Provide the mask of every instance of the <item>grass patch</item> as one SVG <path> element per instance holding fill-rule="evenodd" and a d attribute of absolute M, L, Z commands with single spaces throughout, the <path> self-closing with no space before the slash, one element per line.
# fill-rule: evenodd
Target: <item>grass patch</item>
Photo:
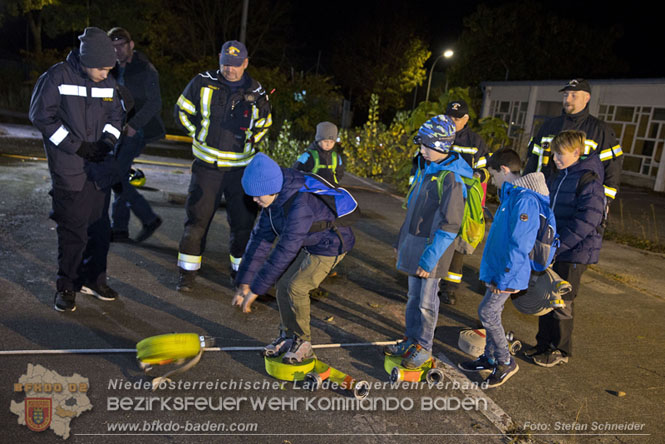
<path fill-rule="evenodd" d="M 625 233 L 621 233 L 610 229 L 607 229 L 604 234 L 603 239 L 645 250 L 657 253 L 665 254 L 665 245 L 658 242 L 655 242 L 645 238 Z"/>

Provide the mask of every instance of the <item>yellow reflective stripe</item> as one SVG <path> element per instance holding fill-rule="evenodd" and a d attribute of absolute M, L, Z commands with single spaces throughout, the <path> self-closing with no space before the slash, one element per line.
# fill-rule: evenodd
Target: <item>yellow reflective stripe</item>
<path fill-rule="evenodd" d="M 542 153 L 542 149 L 539 145 L 535 144 L 534 145 L 532 150 L 532 154 L 539 155 L 539 157 Z"/>
<path fill-rule="evenodd" d="M 452 146 L 452 147 L 454 151 L 465 154 L 474 154 L 479 150 L 475 147 L 466 147 L 455 145 Z"/>
<path fill-rule="evenodd" d="M 617 144 L 617 145 L 612 148 L 612 152 L 613 152 L 615 157 L 618 157 L 624 154 L 623 153 L 621 146 Z"/>
<path fill-rule="evenodd" d="M 233 152 L 228 152 L 219 150 L 206 145 L 195 140 L 193 140 L 193 147 L 200 151 L 202 154 L 207 155 L 218 160 L 218 159 L 229 160 L 240 160 L 246 158 L 251 152 L 251 143 L 250 146 L 250 150 L 246 149 L 243 153 Z"/>
<path fill-rule="evenodd" d="M 242 260 L 242 257 L 238 258 L 235 257 L 231 255 L 229 256 L 230 258 L 231 266 L 234 271 L 238 271 L 239 269 L 240 264 Z"/>
<path fill-rule="evenodd" d="M 617 189 L 604 185 L 604 191 L 606 196 L 612 199 L 614 199 L 615 198 L 617 193 Z"/>
<path fill-rule="evenodd" d="M 591 152 L 596 150 L 598 146 L 598 143 L 592 140 L 586 138 L 585 143 L 584 155 L 588 155 Z"/>
<path fill-rule="evenodd" d="M 207 87 L 202 87 L 200 91 L 201 99 L 200 106 L 201 104 L 201 114 L 202 118 L 201 123 L 201 128 L 199 133 L 198 140 L 202 142 L 205 142 L 207 136 L 210 123 L 210 117 L 211 111 L 210 107 L 213 90 Z"/>
<path fill-rule="evenodd" d="M 462 279 L 462 274 L 460 274 L 454 273 L 449 271 L 447 275 L 444 279 L 446 281 L 452 282 L 455 283 L 460 283 Z"/>
<path fill-rule="evenodd" d="M 482 168 L 486 167 L 487 163 L 487 159 L 484 155 L 483 157 L 479 158 L 477 162 L 475 164 L 474 168 Z"/>
<path fill-rule="evenodd" d="M 257 143 L 263 138 L 266 133 L 267 133 L 268 129 L 266 129 L 261 131 L 254 136 L 254 142 Z"/>
<path fill-rule="evenodd" d="M 192 102 L 187 99 L 184 95 L 180 95 L 180 96 L 177 101 L 177 105 L 180 109 L 185 111 L 191 115 L 196 115 L 196 108 Z"/>
<path fill-rule="evenodd" d="M 184 254 L 179 252 L 178 255 L 178 260 L 177 264 L 180 268 L 191 271 L 198 270 L 201 266 L 202 256 L 196 256 Z"/>
<path fill-rule="evenodd" d="M 195 125 L 190 122 L 186 115 L 183 111 L 179 111 L 178 116 L 179 114 L 179 119 L 181 123 L 187 130 L 189 135 L 192 137 L 194 136 L 196 129 Z"/>
<path fill-rule="evenodd" d="M 612 149 L 610 148 L 607 149 L 600 152 L 599 157 L 601 161 L 605 161 L 610 159 L 613 157 L 612 154 Z"/>
<path fill-rule="evenodd" d="M 542 161 L 542 166 L 547 166 L 550 160 L 550 157 L 548 156 L 543 156 Z"/>

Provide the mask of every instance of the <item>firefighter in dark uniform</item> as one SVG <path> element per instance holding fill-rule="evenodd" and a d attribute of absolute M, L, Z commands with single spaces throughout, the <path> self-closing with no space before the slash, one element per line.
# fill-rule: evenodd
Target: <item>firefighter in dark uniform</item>
<path fill-rule="evenodd" d="M 200 269 L 208 231 L 216 209 L 223 194 L 226 201 L 227 218 L 230 228 L 230 244 L 231 278 L 234 280 L 259 208 L 243 191 L 241 180 L 244 170 L 256 153 L 255 145 L 263 139 L 272 123 L 272 118 L 268 98 L 262 86 L 245 72 L 248 65 L 247 48 L 239 41 L 227 41 L 222 47 L 219 70 L 200 73 L 191 80 L 179 98 L 175 106 L 176 120 L 192 138 L 192 150 L 195 157 L 186 204 L 186 219 L 178 256 L 179 278 L 176 290 L 186 292 L 192 291 L 196 273 Z"/>
<path fill-rule="evenodd" d="M 604 190 L 608 203 L 612 202 L 615 198 L 619 188 L 623 159 L 623 152 L 613 130 L 610 125 L 589 114 L 588 105 L 591 95 L 591 89 L 588 81 L 581 79 L 573 79 L 559 91 L 563 93 L 563 111 L 561 115 L 545 121 L 539 130 L 536 136 L 532 138 L 528 146 L 527 161 L 524 170 L 524 175 L 536 171 L 542 171 L 548 179 L 556 169 L 552 161 L 552 155 L 549 145 L 553 138 L 563 130 L 580 130 L 586 134 L 586 144 L 582 159 L 592 155 L 597 155 L 603 164 L 605 173 L 604 182 Z"/>
<path fill-rule="evenodd" d="M 487 160 L 490 155 L 489 149 L 482 137 L 468 127 L 469 115 L 468 106 L 466 102 L 462 100 L 448 102 L 445 113 L 447 116 L 451 117 L 456 126 L 455 138 L 452 149 L 460 155 L 474 170 L 474 174 L 479 175 L 485 189 L 489 176 L 486 170 Z M 463 254 L 455 250 L 447 275 L 441 279 L 439 295 L 443 303 L 454 305 L 457 300 L 457 291 L 463 275 Z M 415 171 L 424 169 L 424 159 L 418 154 L 414 159 L 410 184 L 415 177 Z"/>
<path fill-rule="evenodd" d="M 77 291 L 90 294 L 101 300 L 115 300 L 118 294 L 106 284 L 106 270 L 110 231 L 108 212 L 111 185 L 118 180 L 112 150 L 120 135 L 123 113 L 116 89 L 116 81 L 108 74 L 117 61 L 111 39 L 100 28 L 88 27 L 80 37 L 80 48 L 72 50 L 65 61 L 54 65 L 38 79 L 31 98 L 29 118 L 42 134 L 52 182 L 52 207 L 51 218 L 57 223 L 58 251 L 58 268 L 54 306 L 57 311 L 72 311 L 76 309 L 75 299 Z"/>

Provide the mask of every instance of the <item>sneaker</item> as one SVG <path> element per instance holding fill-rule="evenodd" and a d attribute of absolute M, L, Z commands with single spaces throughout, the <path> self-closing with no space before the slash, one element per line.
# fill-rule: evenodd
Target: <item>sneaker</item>
<path fill-rule="evenodd" d="M 91 295 L 100 300 L 105 301 L 115 301 L 119 294 L 105 283 L 99 284 L 95 284 L 89 283 L 81 287 L 81 293 Z"/>
<path fill-rule="evenodd" d="M 563 354 L 559 349 L 535 355 L 532 357 L 534 364 L 544 367 L 551 367 L 568 362 L 568 357 Z"/>
<path fill-rule="evenodd" d="M 297 337 L 292 340 L 290 347 L 283 357 L 282 362 L 288 364 L 297 364 L 302 362 L 308 359 L 314 358 L 315 356 L 311 343 L 309 341 L 305 341 Z"/>
<path fill-rule="evenodd" d="M 431 351 L 428 351 L 418 344 L 414 344 L 407 352 L 401 362 L 402 366 L 408 369 L 416 369 L 420 367 L 424 364 L 431 359 Z"/>
<path fill-rule="evenodd" d="M 262 352 L 264 356 L 269 357 L 279 356 L 286 351 L 290 349 L 291 345 L 293 342 L 293 338 L 287 338 L 284 332 L 280 332 L 280 335 L 276 338 L 269 344 L 265 346 Z"/>
<path fill-rule="evenodd" d="M 127 230 L 120 230 L 116 231 L 111 231 L 111 235 L 110 242 L 116 242 L 114 243 L 123 242 L 130 242 L 129 233 Z"/>
<path fill-rule="evenodd" d="M 401 341 L 396 344 L 392 344 L 384 347 L 383 350 L 384 354 L 388 356 L 403 356 L 414 344 L 413 340 L 404 337 Z"/>
<path fill-rule="evenodd" d="M 142 229 L 136 237 L 134 242 L 141 242 L 147 240 L 161 225 L 163 221 L 158 215 L 157 218 L 152 222 L 148 224 L 143 225 Z"/>
<path fill-rule="evenodd" d="M 493 371 L 496 365 L 496 362 L 491 362 L 484 354 L 473 361 L 468 361 L 462 362 L 458 364 L 458 368 L 466 372 L 479 372 L 488 370 Z"/>
<path fill-rule="evenodd" d="M 486 380 L 485 380 L 487 388 L 494 388 L 499 386 L 503 384 L 519 370 L 519 367 L 516 361 L 511 356 L 509 364 L 498 363 Z"/>
<path fill-rule="evenodd" d="M 74 291 L 59 291 L 55 293 L 54 302 L 54 309 L 59 312 L 64 312 L 68 311 L 72 312 L 76 310 L 75 298 L 76 294 Z"/>
<path fill-rule="evenodd" d="M 179 269 L 179 275 L 178 282 L 176 286 L 176 290 L 180 292 L 186 292 L 184 293 L 192 292 L 194 288 L 194 284 L 197 271 L 190 271 L 182 269 Z"/>

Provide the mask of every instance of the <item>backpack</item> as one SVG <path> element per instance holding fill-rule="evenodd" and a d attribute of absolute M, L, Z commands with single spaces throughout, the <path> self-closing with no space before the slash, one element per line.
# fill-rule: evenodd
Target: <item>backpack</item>
<path fill-rule="evenodd" d="M 312 173 L 303 173 L 305 177 L 305 183 L 298 192 L 305 192 L 313 194 L 319 198 L 336 216 L 335 221 L 318 221 L 313 223 L 309 231 L 311 233 L 327 230 L 332 230 L 336 232 L 338 227 L 347 227 L 353 225 L 361 216 L 358 204 L 354 197 L 345 189 L 340 187 L 336 187 L 320 176 Z M 283 206 L 283 210 L 286 218 L 290 207 L 297 194 L 296 192 Z"/>
<path fill-rule="evenodd" d="M 465 200 L 463 220 L 458 235 L 462 242 L 457 248 L 457 251 L 464 254 L 472 254 L 477 246 L 483 240 L 485 232 L 485 224 L 484 213 L 482 203 L 484 196 L 484 192 L 481 181 L 475 177 L 469 178 L 460 176 L 465 186 L 463 189 Z M 436 178 L 439 199 L 441 199 L 443 191 L 443 182 L 445 177 L 450 171 L 443 169 Z"/>
<path fill-rule="evenodd" d="M 544 272 L 551 264 L 559 244 L 559 236 L 556 232 L 556 225 L 554 211 L 547 205 L 539 202 L 540 207 L 539 216 L 540 225 L 537 234 L 535 243 L 533 248 L 529 255 L 532 270 L 536 272 Z"/>

